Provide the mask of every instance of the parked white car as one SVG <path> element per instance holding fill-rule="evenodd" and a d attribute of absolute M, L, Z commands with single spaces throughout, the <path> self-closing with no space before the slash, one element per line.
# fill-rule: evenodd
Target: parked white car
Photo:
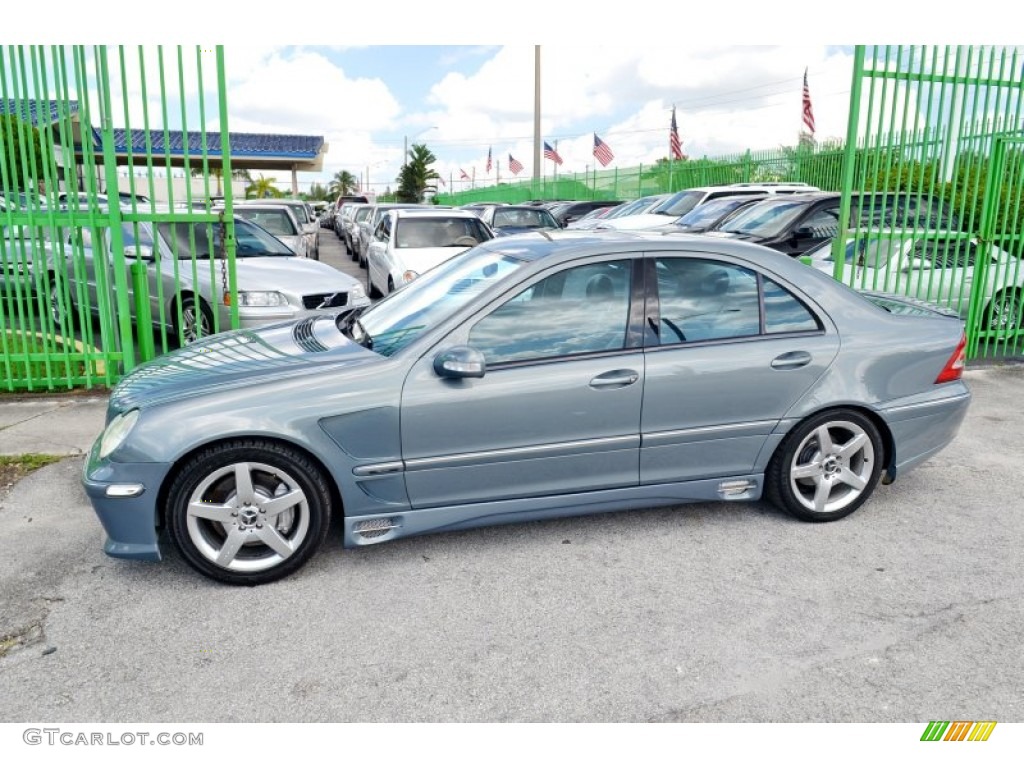
<path fill-rule="evenodd" d="M 1024 292 L 1024 261 L 995 246 L 985 249 L 975 239 L 953 234 L 933 233 L 928 235 L 888 236 L 869 235 L 847 241 L 844 261 L 836 275 L 830 240 L 801 257 L 816 268 L 838 278 L 842 282 L 855 288 L 909 296 L 951 308 L 963 318 L 967 317 L 973 285 L 980 268 L 985 268 L 981 326 L 1002 334 L 1016 333 L 1021 329 Z M 987 258 L 987 263 L 979 264 L 979 258 Z"/>
<path fill-rule="evenodd" d="M 494 233 L 472 212 L 452 209 L 432 210 L 397 210 L 387 211 L 378 225 L 367 251 L 367 290 L 371 298 L 391 293 L 430 269 L 475 245 L 493 239 Z"/>
<path fill-rule="evenodd" d="M 821 191 L 816 187 L 801 183 L 738 183 L 729 185 L 701 187 L 684 190 L 670 196 L 660 205 L 646 213 L 605 220 L 598 224 L 597 229 L 639 230 L 651 229 L 673 223 L 698 206 L 708 201 L 724 197 L 740 195 L 748 195 L 753 192 L 762 192 L 768 195 L 805 193 Z"/>

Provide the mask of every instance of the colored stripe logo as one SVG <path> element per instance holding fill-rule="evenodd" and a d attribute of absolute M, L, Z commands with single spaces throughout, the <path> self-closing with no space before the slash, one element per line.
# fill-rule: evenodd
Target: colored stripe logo
<path fill-rule="evenodd" d="M 920 741 L 987 741 L 998 721 L 930 721 L 921 737 Z"/>

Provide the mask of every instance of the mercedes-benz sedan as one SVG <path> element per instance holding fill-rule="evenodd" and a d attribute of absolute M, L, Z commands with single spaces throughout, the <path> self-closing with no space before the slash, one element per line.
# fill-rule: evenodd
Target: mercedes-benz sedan
<path fill-rule="evenodd" d="M 234 584 L 258 584 L 291 574 L 316 552 L 337 517 L 347 547 L 369 546 L 416 534 L 697 501 L 753 502 L 763 496 L 802 520 L 822 522 L 843 518 L 867 501 L 880 481 L 892 482 L 952 441 L 968 408 L 971 393 L 961 379 L 965 343 L 961 320 L 947 310 L 920 308 L 910 315 L 892 311 L 896 298 L 877 304 L 799 261 L 760 246 L 702 237 L 561 232 L 493 239 L 454 257 L 368 309 L 222 334 L 144 365 L 126 377 L 110 395 L 106 428 L 93 447 L 84 470 L 84 485 L 108 535 L 105 552 L 116 557 L 158 560 L 166 532 L 192 567 L 207 576 Z"/>

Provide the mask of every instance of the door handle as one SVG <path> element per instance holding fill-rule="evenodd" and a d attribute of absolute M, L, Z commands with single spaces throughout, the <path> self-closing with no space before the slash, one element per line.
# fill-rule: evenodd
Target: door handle
<path fill-rule="evenodd" d="M 613 388 L 619 388 L 631 385 L 639 379 L 639 375 L 636 371 L 628 369 L 619 369 L 606 372 L 595 377 L 590 381 L 589 386 L 596 389 Z"/>
<path fill-rule="evenodd" d="M 776 370 L 791 370 L 800 368 L 809 364 L 812 360 L 811 354 L 805 351 L 793 351 L 781 355 L 772 360 L 771 367 Z"/>

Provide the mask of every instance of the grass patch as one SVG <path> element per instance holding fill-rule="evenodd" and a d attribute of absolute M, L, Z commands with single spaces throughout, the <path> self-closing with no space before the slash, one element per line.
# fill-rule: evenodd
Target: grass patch
<path fill-rule="evenodd" d="M 27 475 L 43 467 L 61 460 L 64 456 L 57 455 L 28 453 L 30 454 L 12 455 L 8 456 L 0 455 L 0 493 Z"/>
<path fill-rule="evenodd" d="M 93 384 L 105 374 L 105 366 L 98 351 L 85 346 L 78 340 L 8 329 L 0 332 L 0 378 L 10 382 L 14 389 L 35 388 L 50 383 L 66 386 L 83 385 L 91 378 Z"/>

